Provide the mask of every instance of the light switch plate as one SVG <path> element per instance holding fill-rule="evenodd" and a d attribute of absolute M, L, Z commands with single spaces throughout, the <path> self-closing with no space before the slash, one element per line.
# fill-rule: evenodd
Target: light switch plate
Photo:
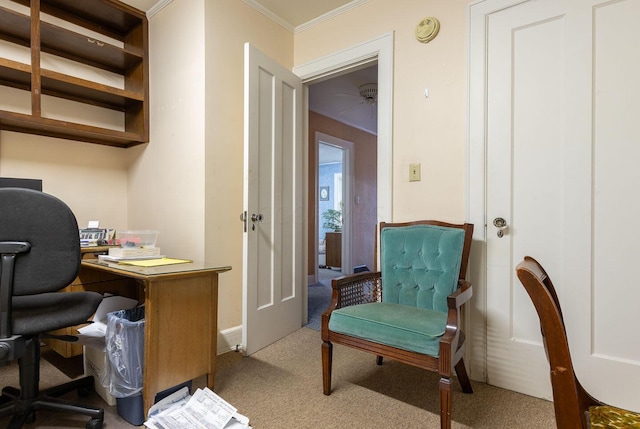
<path fill-rule="evenodd" d="M 412 163 L 410 164 L 409 165 L 409 180 L 410 182 L 415 181 L 420 181 L 421 179 L 421 164 L 419 163 Z"/>

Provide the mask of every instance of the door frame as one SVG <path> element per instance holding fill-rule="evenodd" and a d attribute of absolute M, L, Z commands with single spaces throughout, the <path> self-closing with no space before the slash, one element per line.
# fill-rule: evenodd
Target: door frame
<path fill-rule="evenodd" d="M 377 223 L 384 221 L 393 221 L 392 202 L 392 177 L 393 153 L 392 148 L 393 126 L 392 118 L 393 108 L 393 78 L 394 32 L 389 32 L 371 40 L 333 53 L 294 67 L 292 72 L 301 78 L 303 83 L 303 147 L 308 148 L 308 84 L 316 80 L 326 77 L 376 61 L 378 65 L 378 98 L 377 102 L 378 128 L 377 155 Z M 304 287 L 302 291 L 302 320 L 308 320 L 308 288 Z M 308 220 L 308 191 L 305 191 L 306 215 Z M 305 163 L 305 172 L 310 168 L 306 158 Z M 308 236 L 308 224 L 305 219 L 305 230 Z M 304 260 L 308 263 L 309 255 L 305 255 Z M 307 253 L 307 247 L 303 250 Z"/>
<path fill-rule="evenodd" d="M 319 148 L 320 144 L 330 145 L 340 149 L 342 152 L 342 185 L 343 217 L 342 240 L 341 253 L 342 257 L 341 270 L 342 274 L 350 274 L 352 270 L 352 257 L 351 253 L 352 231 L 353 191 L 353 171 L 354 173 L 353 159 L 354 143 L 349 141 L 320 132 L 316 132 L 314 138 L 314 149 L 316 153 L 315 178 L 316 185 L 315 189 L 319 189 Z M 314 243 L 319 243 L 319 232 L 320 219 L 319 206 L 316 202 L 315 219 L 316 217 L 316 227 L 314 230 Z M 309 257 L 313 257 L 315 261 L 314 269 L 315 282 L 319 277 L 318 246 L 314 246 L 314 255 L 309 255 Z"/>
<path fill-rule="evenodd" d="M 466 146 L 466 157 L 467 171 L 465 189 L 465 197 L 467 210 L 466 217 L 470 223 L 474 223 L 473 243 L 470 258 L 469 270 L 474 289 L 474 298 L 465 309 L 466 330 L 470 335 L 467 363 L 471 379 L 485 382 L 487 377 L 487 339 L 486 316 L 487 312 L 486 251 L 487 218 L 486 211 L 486 161 L 487 143 L 486 139 L 487 91 L 486 85 L 487 73 L 487 19 L 491 14 L 530 0 L 480 0 L 468 6 L 468 80 L 468 97 L 467 114 L 468 132 Z"/>
<path fill-rule="evenodd" d="M 311 61 L 293 68 L 293 72 L 299 76 L 305 86 L 313 81 L 369 63 L 377 61 L 378 65 L 378 133 L 377 156 L 377 221 L 393 221 L 392 202 L 392 144 L 393 80 L 393 56 L 394 32 L 389 32 L 371 40 Z M 304 127 L 304 138 L 308 139 L 308 117 Z M 303 102 L 305 111 L 308 112 L 308 95 Z"/>

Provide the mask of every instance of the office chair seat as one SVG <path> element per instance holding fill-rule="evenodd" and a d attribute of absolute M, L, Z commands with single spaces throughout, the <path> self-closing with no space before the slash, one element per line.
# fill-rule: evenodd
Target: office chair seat
<path fill-rule="evenodd" d="M 14 334 L 28 336 L 81 324 L 89 320 L 102 299 L 101 295 L 95 292 L 54 293 L 23 296 L 15 296 L 12 300 L 12 325 Z M 73 308 L 74 312 L 69 312 L 68 308 Z"/>

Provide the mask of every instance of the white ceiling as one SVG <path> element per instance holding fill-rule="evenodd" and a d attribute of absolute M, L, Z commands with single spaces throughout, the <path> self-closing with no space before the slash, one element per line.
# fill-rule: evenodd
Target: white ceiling
<path fill-rule="evenodd" d="M 377 83 L 377 66 L 373 66 L 309 85 L 309 106 L 310 110 L 360 129 L 377 135 L 377 104 L 366 104 L 359 94 L 359 86 L 368 83 Z M 255 8 L 283 25 L 291 29 L 307 24 L 317 18 L 339 12 L 345 8 L 356 7 L 368 0 L 242 0 L 248 5 Z M 172 0 L 122 0 L 126 3 L 145 12 L 168 3 Z"/>
<path fill-rule="evenodd" d="M 309 109 L 315 112 L 352 126 L 377 135 L 377 102 L 369 105 L 359 94 L 359 87 L 365 84 L 373 83 L 377 84 L 378 78 L 378 69 L 377 64 L 372 66 L 309 85 Z"/>

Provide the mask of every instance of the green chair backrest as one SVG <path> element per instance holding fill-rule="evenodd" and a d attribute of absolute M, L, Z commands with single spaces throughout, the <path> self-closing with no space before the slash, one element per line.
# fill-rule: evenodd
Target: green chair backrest
<path fill-rule="evenodd" d="M 464 244 L 465 233 L 464 229 L 430 225 L 409 225 L 411 226 L 382 228 L 380 239 L 380 264 L 382 276 L 383 292 L 382 298 L 383 302 L 407 305 L 444 312 L 447 312 L 447 298 L 457 287 Z"/>

